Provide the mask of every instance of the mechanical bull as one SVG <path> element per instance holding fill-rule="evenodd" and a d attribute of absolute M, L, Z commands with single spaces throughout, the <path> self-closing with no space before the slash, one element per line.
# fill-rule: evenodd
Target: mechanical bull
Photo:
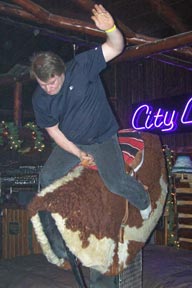
<path fill-rule="evenodd" d="M 143 221 L 138 210 L 124 199 L 119 196 L 112 193 L 106 188 L 99 176 L 97 171 L 80 166 L 76 167 L 69 173 L 65 176 L 44 189 L 33 199 L 28 208 L 37 238 L 41 246 L 42 250 L 48 261 L 61 267 L 67 263 L 61 242 L 63 238 L 69 250 L 79 259 L 83 266 L 94 269 L 105 275 L 113 276 L 121 273 L 144 245 L 157 223 L 162 213 L 166 198 L 167 190 L 166 170 L 164 157 L 160 141 L 158 136 L 147 133 L 140 133 L 144 146 L 144 150 L 140 149 L 132 160 L 126 163 L 126 168 L 129 173 L 134 173 L 133 177 L 137 177 L 138 181 L 141 181 L 146 188 L 150 196 L 152 208 L 152 212 L 149 219 Z M 52 221 L 52 229 L 49 234 L 43 229 L 41 211 L 47 211 L 51 215 Z"/>

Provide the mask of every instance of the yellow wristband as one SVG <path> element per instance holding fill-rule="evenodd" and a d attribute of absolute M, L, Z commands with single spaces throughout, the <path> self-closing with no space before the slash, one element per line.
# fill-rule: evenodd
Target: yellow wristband
<path fill-rule="evenodd" d="M 115 24 L 113 24 L 115 25 L 111 28 L 107 30 L 105 30 L 106 33 L 110 33 L 116 30 L 116 28 L 117 28 Z"/>

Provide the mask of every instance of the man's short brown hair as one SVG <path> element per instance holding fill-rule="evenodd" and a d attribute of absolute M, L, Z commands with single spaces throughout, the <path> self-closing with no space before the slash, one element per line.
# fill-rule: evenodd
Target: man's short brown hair
<path fill-rule="evenodd" d="M 65 65 L 61 57 L 56 54 L 52 52 L 40 52 L 36 54 L 31 58 L 31 65 L 30 74 L 32 78 L 37 77 L 41 80 L 41 81 L 46 82 L 51 78 L 55 76 L 55 75 L 59 76 L 63 73 L 65 72 Z"/>

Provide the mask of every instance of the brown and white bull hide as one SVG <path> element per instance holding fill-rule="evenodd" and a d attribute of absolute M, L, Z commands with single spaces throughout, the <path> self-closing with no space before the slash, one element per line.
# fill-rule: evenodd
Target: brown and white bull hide
<path fill-rule="evenodd" d="M 45 210 L 49 211 L 55 220 L 58 229 L 70 250 L 81 262 L 84 266 L 92 268 L 97 270 L 103 274 L 110 275 L 116 275 L 123 271 L 138 252 L 144 245 L 157 223 L 162 213 L 167 193 L 166 171 L 164 157 L 160 141 L 158 136 L 147 133 L 142 133 L 142 137 L 145 145 L 144 154 L 144 161 L 142 166 L 137 173 L 138 180 L 142 182 L 148 189 L 150 196 L 152 207 L 152 212 L 148 220 L 143 221 L 138 210 L 124 199 L 108 191 L 99 176 L 98 172 L 93 170 L 78 166 L 65 176 L 44 189 L 33 199 L 28 208 L 35 231 L 43 252 L 49 261 L 59 266 L 63 265 L 66 260 L 60 259 L 55 255 L 43 230 L 38 211 Z"/>

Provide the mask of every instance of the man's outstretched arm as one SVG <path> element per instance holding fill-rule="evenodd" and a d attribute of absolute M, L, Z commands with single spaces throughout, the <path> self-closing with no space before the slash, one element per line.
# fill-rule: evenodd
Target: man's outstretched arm
<path fill-rule="evenodd" d="M 120 54 L 121 54 L 124 48 L 124 39 L 122 34 L 120 31 L 116 26 L 113 18 L 109 12 L 101 5 L 96 4 L 92 10 L 93 16 L 91 17 L 97 27 L 98 28 L 106 32 L 107 39 L 105 40 L 107 41 L 102 44 L 102 49 L 105 60 L 107 62 L 111 60 Z"/>

